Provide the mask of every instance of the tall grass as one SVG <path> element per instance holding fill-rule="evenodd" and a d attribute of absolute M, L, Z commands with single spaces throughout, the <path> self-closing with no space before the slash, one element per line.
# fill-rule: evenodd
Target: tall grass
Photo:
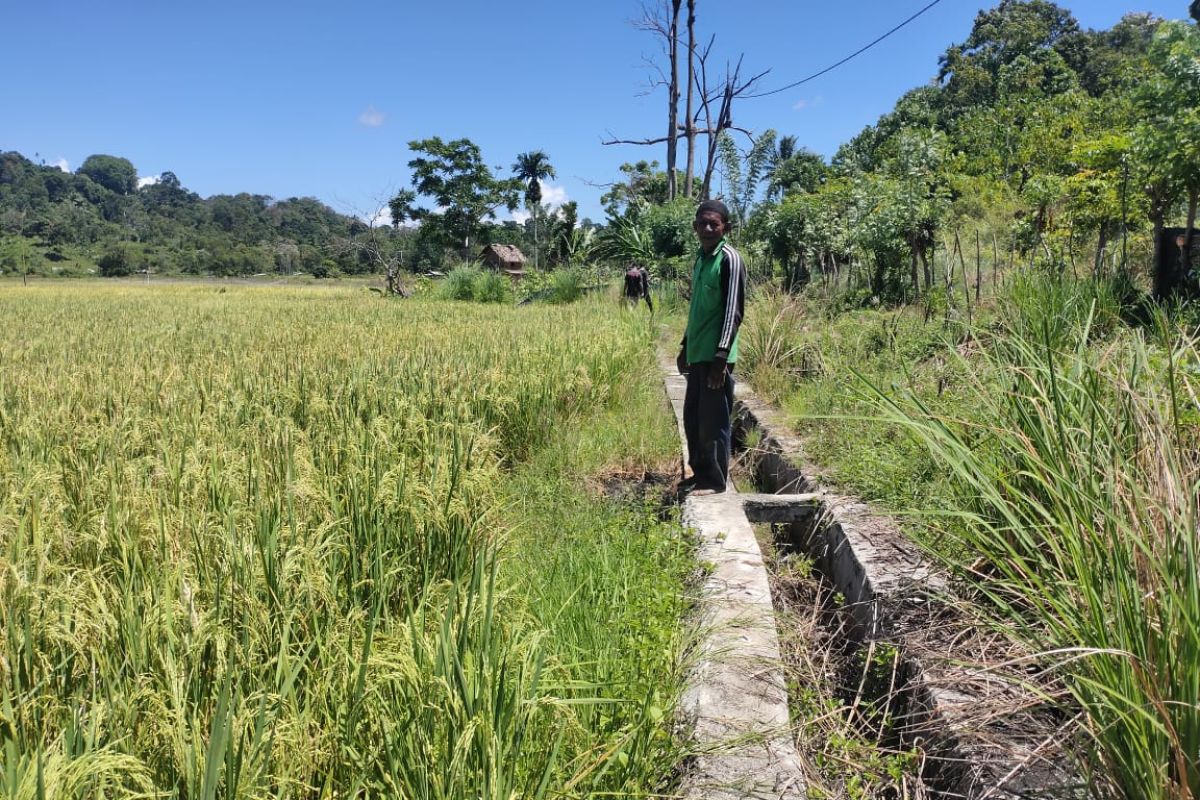
<path fill-rule="evenodd" d="M 980 357 L 963 363 L 977 390 L 976 409 L 968 419 L 946 419 L 912 394 L 899 397 L 877 390 L 875 402 L 885 417 L 914 433 L 953 476 L 967 507 L 947 530 L 957 545 L 938 552 L 968 554 L 957 566 L 991 603 L 1002 623 L 1045 655 L 1083 714 L 1083 727 L 1093 746 L 1096 792 L 1131 798 L 1189 798 L 1200 792 L 1200 570 L 1197 511 L 1200 470 L 1194 377 L 1200 358 L 1195 339 L 1160 317 L 1149 335 L 1130 330 L 1115 338 L 1100 333 L 1117 329 L 1103 288 L 1071 287 L 1047 280 L 1018 290 L 1001 329 L 983 340 Z"/>
<path fill-rule="evenodd" d="M 438 286 L 436 294 L 440 299 L 473 301 L 483 303 L 512 303 L 515 297 L 511 281 L 508 276 L 494 271 L 472 265 L 456 267 L 450 271 Z"/>
<path fill-rule="evenodd" d="M 510 309 L 417 301 L 390 303 L 329 289 L 118 288 L 72 285 L 0 297 L 0 797 L 64 796 L 513 798 L 651 791 L 673 758 L 657 714 L 599 709 L 648 709 L 645 686 L 661 686 L 668 707 L 675 677 L 671 639 L 603 646 L 604 631 L 585 639 L 566 635 L 509 561 L 527 552 L 516 545 L 504 482 L 567 429 L 621 398 L 650 362 L 644 343 L 598 307 Z M 587 580 L 615 613 L 639 607 L 656 628 L 673 627 L 674 604 L 645 607 L 603 552 L 590 562 L 582 550 L 572 582 Z M 676 588 L 677 564 L 642 559 L 643 580 Z M 657 550 L 671 540 L 666 528 L 625 520 Z M 553 529 L 533 531 L 548 559 L 561 551 Z"/>

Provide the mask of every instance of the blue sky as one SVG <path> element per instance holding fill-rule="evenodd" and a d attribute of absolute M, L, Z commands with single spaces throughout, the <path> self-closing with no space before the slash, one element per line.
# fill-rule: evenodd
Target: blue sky
<path fill-rule="evenodd" d="M 341 211 L 367 215 L 408 180 L 409 139 L 469 137 L 481 146 L 487 163 L 508 170 L 518 152 L 541 148 L 548 153 L 559 174 L 546 190 L 547 200 L 577 199 L 582 215 L 601 219 L 598 184 L 616 180 L 621 162 L 663 155 L 663 147 L 601 146 L 607 132 L 626 138 L 659 135 L 664 95 L 638 96 L 649 78 L 643 59 L 658 54 L 656 41 L 630 24 L 639 13 L 639 0 L 517 0 L 513 2 L 377 0 L 326 2 L 263 0 L 228 2 L 10 0 L 5 4 L 0 73 L 7 77 L 0 105 L 0 148 L 75 168 L 91 153 L 129 157 L 143 177 L 173 170 L 187 187 L 204 195 L 248 191 L 277 197 L 314 196 Z M 826 155 L 890 108 L 901 93 L 934 77 L 940 52 L 967 37 L 981 0 L 944 0 L 921 18 L 857 60 L 802 88 L 736 106 L 735 122 L 756 131 L 773 128 Z M 715 33 L 721 61 L 744 53 L 747 70 L 772 70 L 761 85 L 769 89 L 799 79 L 849 54 L 925 5 L 928 0 L 698 0 L 698 31 L 703 38 Z M 1087 28 L 1108 27 L 1129 11 L 1149 11 L 1165 17 L 1185 17 L 1187 0 L 1061 0 Z"/>

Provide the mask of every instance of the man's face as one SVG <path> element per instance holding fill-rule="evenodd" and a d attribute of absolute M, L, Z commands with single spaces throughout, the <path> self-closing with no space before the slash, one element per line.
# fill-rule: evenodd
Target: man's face
<path fill-rule="evenodd" d="M 703 211 L 697 214 L 693 224 L 693 228 L 702 246 L 707 250 L 711 250 L 722 238 L 726 232 L 726 225 L 719 213 L 715 211 Z"/>

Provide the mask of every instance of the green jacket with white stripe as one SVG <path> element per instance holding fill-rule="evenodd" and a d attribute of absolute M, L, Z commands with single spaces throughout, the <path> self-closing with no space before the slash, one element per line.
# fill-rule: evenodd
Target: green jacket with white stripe
<path fill-rule="evenodd" d="M 723 360 L 731 364 L 736 362 L 738 355 L 738 332 L 743 318 L 746 275 L 743 260 L 736 250 L 722 238 L 711 255 L 698 251 L 693 271 L 691 298 L 687 326 L 682 345 L 686 360 L 690 364 Z"/>

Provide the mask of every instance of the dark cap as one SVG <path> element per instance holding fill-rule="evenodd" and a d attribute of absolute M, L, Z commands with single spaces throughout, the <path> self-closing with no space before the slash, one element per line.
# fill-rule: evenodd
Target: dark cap
<path fill-rule="evenodd" d="M 699 204 L 696 213 L 696 217 L 705 212 L 714 212 L 720 215 L 726 226 L 729 222 L 730 216 L 729 208 L 722 202 L 714 199 L 706 200 Z"/>

